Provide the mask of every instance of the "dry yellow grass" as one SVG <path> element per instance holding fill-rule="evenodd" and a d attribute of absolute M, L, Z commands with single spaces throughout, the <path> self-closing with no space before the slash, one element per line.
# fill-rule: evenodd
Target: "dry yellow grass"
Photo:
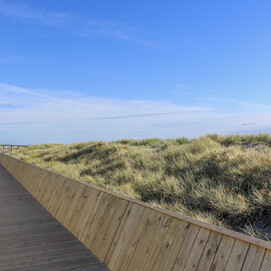
<path fill-rule="evenodd" d="M 124 140 L 116 142 L 91 142 L 68 145 L 56 144 L 48 144 L 32 146 L 13 151 L 12 155 L 16 157 L 43 167 L 51 169 L 82 180 L 155 205 L 191 216 L 204 221 L 229 228 L 241 231 L 260 238 L 269 239 L 271 214 L 271 152 L 269 135 L 261 134 L 259 135 L 221 137 L 216 135 L 211 135 L 190 141 L 185 138 L 162 140 L 164 139 Z"/>

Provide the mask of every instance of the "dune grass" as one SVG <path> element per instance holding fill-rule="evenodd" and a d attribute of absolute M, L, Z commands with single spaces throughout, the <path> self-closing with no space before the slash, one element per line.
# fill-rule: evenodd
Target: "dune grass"
<path fill-rule="evenodd" d="M 57 144 L 51 144 L 37 145 L 19 149 L 12 152 L 13 156 L 46 168 L 51 169 L 113 191 L 177 212 L 217 225 L 240 231 L 259 238 L 270 240 L 271 228 L 271 168 L 271 137 L 267 134 L 259 134 L 257 135 L 238 135 L 226 136 L 210 135 L 196 139 L 190 140 L 186 138 L 170 139 L 163 139 L 155 138 L 140 140 L 126 139 L 114 142 L 89 142 L 69 145 Z"/>

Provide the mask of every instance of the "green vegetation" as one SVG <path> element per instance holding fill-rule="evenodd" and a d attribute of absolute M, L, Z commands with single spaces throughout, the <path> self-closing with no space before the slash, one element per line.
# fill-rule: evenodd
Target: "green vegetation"
<path fill-rule="evenodd" d="M 127 139 L 115 142 L 91 142 L 68 145 L 56 144 L 48 144 L 32 146 L 13 151 L 11 155 L 24 160 L 51 169 L 82 180 L 155 205 L 191 216 L 204 221 L 228 228 L 241 231 L 253 236 L 270 240 L 271 204 L 271 137 L 265 134 L 242 136 L 238 135 L 226 136 L 211 135 L 191 140 L 185 138 L 173 139 L 160 139 L 156 138 L 140 140 Z"/>

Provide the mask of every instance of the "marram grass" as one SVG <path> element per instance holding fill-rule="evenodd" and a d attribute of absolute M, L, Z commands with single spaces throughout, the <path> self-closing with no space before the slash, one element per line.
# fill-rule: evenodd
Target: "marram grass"
<path fill-rule="evenodd" d="M 128 196 L 137 199 L 177 212 L 217 225 L 240 231 L 259 238 L 270 240 L 271 229 L 271 138 L 267 134 L 239 136 L 241 135 L 226 136 L 211 135 L 191 140 L 185 138 L 171 139 L 160 139 L 156 138 L 141 140 L 132 140 L 127 139 L 115 142 L 91 142 L 68 145 L 58 144 L 47 144 L 30 146 L 13 151 L 12 155 L 28 162 L 63 173 L 70 176 Z"/>

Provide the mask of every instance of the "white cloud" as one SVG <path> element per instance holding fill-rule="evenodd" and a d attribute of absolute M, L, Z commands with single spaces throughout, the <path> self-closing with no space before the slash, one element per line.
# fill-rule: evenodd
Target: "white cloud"
<path fill-rule="evenodd" d="M 271 127 L 271 112 L 244 114 L 223 113 L 208 107 L 195 106 L 167 101 L 109 99 L 96 97 L 89 97 L 77 91 L 36 90 L 0 83 L 0 142 L 29 144 L 47 142 L 53 142 L 66 143 L 95 140 L 112 140 L 124 138 L 167 137 L 178 137 L 182 136 L 193 137 L 211 133 L 241 132 L 262 130 Z"/>
<path fill-rule="evenodd" d="M 55 119 L 75 119 L 80 120 L 109 119 L 142 118 L 157 116 L 172 115 L 205 111 L 207 110 L 207 108 L 199 107 L 181 106 L 165 101 L 135 100 L 129 100 L 109 99 L 93 97 L 83 96 L 79 93 L 75 92 L 69 92 L 55 91 L 56 95 L 48 94 L 53 92 L 48 90 L 44 92 L 35 90 L 31 90 L 11 85 L 0 83 L 1 104 L 13 104 L 13 107 L 4 109 L 9 111 L 9 119 L 13 118 L 16 119 L 27 116 L 32 120 L 37 119 L 42 119 L 47 120 L 51 115 Z M 20 112 L 25 114 L 17 114 Z"/>
<path fill-rule="evenodd" d="M 163 123 L 190 118 L 195 119 L 206 113 L 210 109 L 203 107 L 184 106 L 165 101 L 137 100 L 132 100 L 110 99 L 84 96 L 77 92 L 45 91 L 28 89 L 1 83 L 0 86 L 0 95 L 1 105 L 13 104 L 10 107 L 6 106 L 0 107 L 0 138 L 7 133 L 15 133 L 19 136 L 23 133 L 29 134 L 27 138 L 31 138 L 33 133 L 39 134 L 39 137 L 31 140 L 70 142 L 73 135 L 81 131 L 81 134 L 73 141 L 78 141 L 96 139 L 109 139 L 138 136 L 144 136 L 150 126 L 158 121 Z M 151 137 L 152 134 L 147 132 Z"/>

